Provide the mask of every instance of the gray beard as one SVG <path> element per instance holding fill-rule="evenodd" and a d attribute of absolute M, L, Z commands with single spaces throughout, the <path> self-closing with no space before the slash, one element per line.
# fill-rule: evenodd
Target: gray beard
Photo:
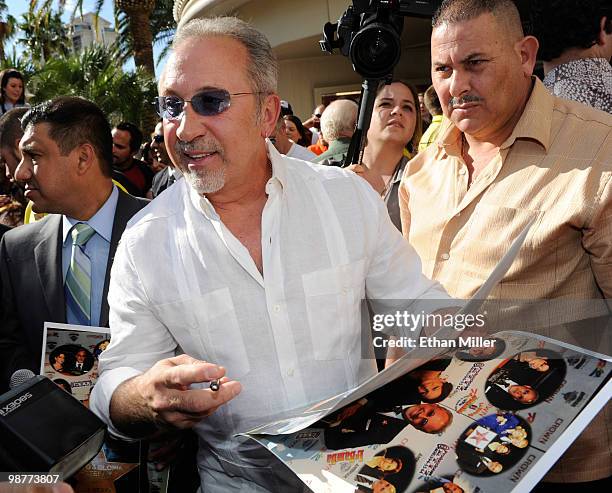
<path fill-rule="evenodd" d="M 184 174 L 188 184 L 200 195 L 217 192 L 225 185 L 225 166 L 220 169 L 209 171 L 199 174 L 192 172 L 188 172 Z"/>

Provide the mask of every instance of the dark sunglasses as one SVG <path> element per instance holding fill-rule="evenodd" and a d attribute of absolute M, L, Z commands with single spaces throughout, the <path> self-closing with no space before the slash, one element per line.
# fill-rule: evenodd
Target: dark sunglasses
<path fill-rule="evenodd" d="M 170 120 L 178 119 L 182 117 L 184 110 L 185 103 L 190 103 L 196 113 L 203 116 L 212 116 L 220 114 L 225 111 L 230 107 L 232 96 L 251 95 L 260 94 L 262 93 L 247 92 L 231 93 L 222 89 L 211 89 L 202 91 L 194 95 L 191 100 L 185 100 L 177 96 L 160 96 L 155 99 L 155 104 L 157 112 L 161 117 Z"/>
<path fill-rule="evenodd" d="M 161 134 L 156 134 L 155 136 L 154 134 L 152 140 L 156 143 L 163 143 L 164 141 L 164 136 Z"/>

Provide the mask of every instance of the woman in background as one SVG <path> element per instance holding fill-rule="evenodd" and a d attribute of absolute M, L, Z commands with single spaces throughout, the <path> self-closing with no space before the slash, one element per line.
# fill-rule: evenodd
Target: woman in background
<path fill-rule="evenodd" d="M 398 195 L 399 186 L 406 164 L 417 152 L 420 139 L 422 135 L 422 118 L 419 110 L 417 93 L 414 87 L 401 81 L 395 81 L 388 85 L 381 84 L 377 92 L 371 121 L 367 136 L 367 145 L 364 150 L 363 164 L 348 167 L 365 178 L 384 199 L 393 224 L 401 231 L 401 226 Z"/>
<path fill-rule="evenodd" d="M 14 69 L 6 69 L 0 73 L 0 116 L 15 107 L 22 106 L 27 106 L 25 99 L 25 86 L 23 77 L 21 73 Z"/>
<path fill-rule="evenodd" d="M 290 139 L 297 144 L 304 147 L 311 145 L 312 137 L 312 133 L 304 127 L 300 119 L 293 115 L 284 115 L 285 132 Z"/>

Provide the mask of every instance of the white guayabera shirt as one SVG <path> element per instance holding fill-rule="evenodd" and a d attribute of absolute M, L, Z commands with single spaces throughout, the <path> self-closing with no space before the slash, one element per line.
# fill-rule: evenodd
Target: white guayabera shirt
<path fill-rule="evenodd" d="M 245 248 L 225 227 L 208 200 L 195 193 L 182 179 L 134 217 L 124 234 L 115 256 L 109 294 L 111 343 L 100 357 L 101 374 L 93 393 L 92 407 L 109 425 L 108 408 L 113 391 L 121 382 L 150 368 L 157 360 L 174 356 L 177 351 L 226 367 L 228 376 L 241 382 L 242 393 L 195 427 L 201 439 L 200 467 L 219 470 L 219 491 L 230 491 L 231 480 L 224 473 L 249 476 L 249 466 L 263 464 L 262 459 L 253 459 L 257 445 L 232 436 L 266 422 L 286 411 L 339 393 L 358 385 L 377 371 L 374 359 L 362 359 L 360 305 L 362 298 L 425 299 L 445 299 L 449 296 L 438 284 L 423 277 L 419 258 L 392 223 L 382 200 L 361 177 L 339 168 L 307 164 L 283 157 L 268 143 L 273 175 L 266 185 L 267 200 L 262 217 L 263 277 Z M 217 491 L 211 481 L 200 474 L 209 491 Z"/>

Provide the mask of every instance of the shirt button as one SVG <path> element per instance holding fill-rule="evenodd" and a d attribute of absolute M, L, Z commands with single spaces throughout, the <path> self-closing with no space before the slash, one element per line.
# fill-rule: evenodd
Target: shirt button
<path fill-rule="evenodd" d="M 289 369 L 288 371 L 287 369 L 287 374 L 289 377 L 293 377 L 294 375 L 294 371 L 293 369 Z"/>
<path fill-rule="evenodd" d="M 347 287 L 343 287 L 342 289 L 342 293 L 345 295 L 348 294 L 348 290 L 349 291 Z"/>
<path fill-rule="evenodd" d="M 454 216 L 456 217 L 460 217 L 461 213 L 459 212 Z"/>
<path fill-rule="evenodd" d="M 466 170 L 465 168 L 461 168 L 459 171 L 460 176 L 461 175 L 465 175 L 466 174 Z"/>
<path fill-rule="evenodd" d="M 448 260 L 450 257 L 448 253 L 444 253 L 441 255 L 441 259 L 444 260 Z"/>
<path fill-rule="evenodd" d="M 276 313 L 280 312 L 281 308 L 280 305 L 276 304 L 278 305 L 274 305 L 273 309 Z"/>

